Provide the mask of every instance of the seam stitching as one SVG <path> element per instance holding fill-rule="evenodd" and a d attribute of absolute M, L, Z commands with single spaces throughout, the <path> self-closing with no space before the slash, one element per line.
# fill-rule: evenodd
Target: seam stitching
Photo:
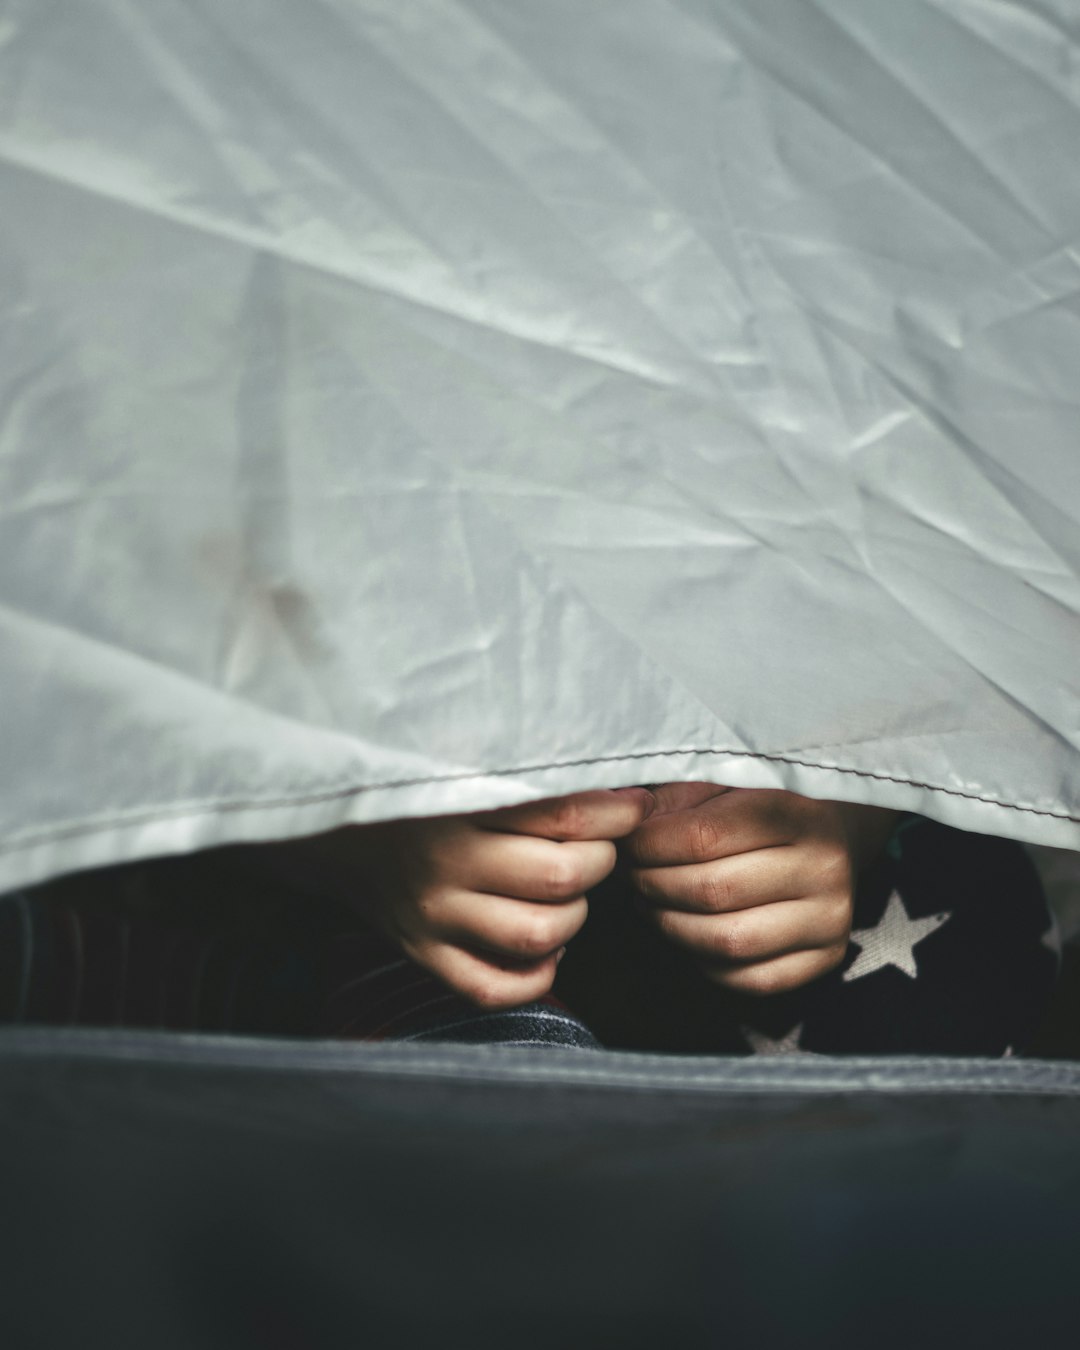
<path fill-rule="evenodd" d="M 629 752 L 624 754 L 520 765 L 508 768 L 419 777 L 365 784 L 349 783 L 323 789 L 272 798 L 220 799 L 200 799 L 147 811 L 122 813 L 11 838 L 0 843 L 0 855 L 52 841 L 122 825 L 134 825 L 211 809 L 221 812 L 264 809 L 315 804 L 374 791 L 399 789 L 430 784 L 462 782 L 472 779 L 505 777 L 554 769 L 682 756 L 718 755 L 781 763 L 914 787 L 942 795 L 980 802 L 1005 810 L 1080 823 L 1080 815 L 1003 801 L 994 797 L 933 784 L 914 779 L 851 767 L 802 759 L 786 755 L 716 747 L 687 747 L 679 749 Z"/>

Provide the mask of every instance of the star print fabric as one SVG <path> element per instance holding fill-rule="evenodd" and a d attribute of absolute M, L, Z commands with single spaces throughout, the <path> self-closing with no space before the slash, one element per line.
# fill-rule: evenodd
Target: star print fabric
<path fill-rule="evenodd" d="M 935 1053 L 998 1056 L 1021 1050 L 1035 1031 L 1055 982 L 1058 966 L 1053 922 L 1035 872 L 1023 849 L 1008 841 L 970 834 L 914 817 L 900 824 L 881 863 L 865 878 L 858 895 L 850 951 L 841 969 L 802 993 L 798 1019 L 805 1025 L 798 1049 L 848 1053 Z"/>
<path fill-rule="evenodd" d="M 838 970 L 796 991 L 764 1000 L 731 993 L 702 978 L 693 964 L 632 915 L 624 889 L 613 883 L 594 897 L 589 924 L 562 964 L 557 989 L 607 1046 L 708 1054 L 904 1054 L 998 1056 L 1021 1052 L 1039 1024 L 1055 982 L 1058 964 L 1052 919 L 1037 876 L 1024 850 L 1013 842 L 963 832 L 916 816 L 901 821 L 882 859 L 862 878 L 856 898 L 850 948 Z"/>

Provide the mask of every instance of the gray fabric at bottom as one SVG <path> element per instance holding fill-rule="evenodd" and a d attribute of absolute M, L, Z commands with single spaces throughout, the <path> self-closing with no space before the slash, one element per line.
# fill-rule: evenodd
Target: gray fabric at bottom
<path fill-rule="evenodd" d="M 741 1345 L 832 1347 L 1054 1344 L 1075 1320 L 1073 1268 L 1080 1189 L 1080 1071 L 1074 1064 L 688 1061 L 584 1051 L 249 1042 L 190 1037 L 18 1032 L 0 1034 L 0 1183 L 4 1196 L 5 1338 L 10 1345 L 152 1345 L 158 1350 L 435 1346 L 543 1350 L 552 1345 L 652 1350 L 658 1345 Z"/>

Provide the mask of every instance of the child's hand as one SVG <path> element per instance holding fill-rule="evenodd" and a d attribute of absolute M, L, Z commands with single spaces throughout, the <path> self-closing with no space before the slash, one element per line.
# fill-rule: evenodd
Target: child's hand
<path fill-rule="evenodd" d="M 306 842 L 305 872 L 322 892 L 342 899 L 399 944 L 407 955 L 463 996 L 486 1008 L 507 1008 L 533 1001 L 551 988 L 561 951 L 586 920 L 586 893 L 610 872 L 617 858 L 614 842 L 640 825 L 652 808 L 653 798 L 646 789 L 592 791 L 491 812 L 345 828 Z"/>
<path fill-rule="evenodd" d="M 367 916 L 400 944 L 407 955 L 473 1002 L 492 1008 L 516 1006 L 540 997 L 551 988 L 561 950 L 580 929 L 587 915 L 586 892 L 606 877 L 617 859 L 614 841 L 641 825 L 653 803 L 645 789 L 587 792 L 488 813 L 400 822 L 368 828 L 367 850 L 379 852 L 374 870 L 378 878 L 366 908 Z"/>
<path fill-rule="evenodd" d="M 898 814 L 885 809 L 808 799 L 784 791 L 736 789 L 699 783 L 665 785 L 655 790 L 656 809 L 625 843 L 622 849 L 633 866 L 631 876 L 661 932 L 696 956 L 709 978 L 731 989 L 759 995 L 791 990 L 831 970 L 843 960 L 850 932 L 856 874 L 884 845 Z"/>

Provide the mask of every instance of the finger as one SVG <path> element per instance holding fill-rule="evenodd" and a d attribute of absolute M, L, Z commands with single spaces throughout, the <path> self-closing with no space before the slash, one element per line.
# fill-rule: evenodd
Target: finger
<path fill-rule="evenodd" d="M 851 919 L 851 907 L 842 896 L 784 901 L 722 915 L 702 915 L 673 910 L 654 909 L 651 917 L 667 938 L 702 959 L 727 963 L 756 963 L 800 950 L 826 948 L 847 942 Z"/>
<path fill-rule="evenodd" d="M 733 789 L 712 797 L 695 807 L 648 818 L 626 841 L 623 848 L 629 860 L 641 867 L 667 866 L 709 861 L 762 848 L 784 846 L 798 836 L 802 800 L 787 792 L 751 789 Z"/>
<path fill-rule="evenodd" d="M 534 835 L 553 840 L 610 840 L 623 837 L 639 827 L 655 805 L 652 793 L 643 786 L 623 789 L 589 791 L 484 813 L 477 817 L 478 823 L 489 830 Z"/>
<path fill-rule="evenodd" d="M 757 850 L 710 862 L 665 867 L 632 869 L 629 873 L 631 883 L 650 905 L 701 914 L 714 915 L 782 900 L 797 899 L 818 889 L 808 884 L 806 861 L 787 848 Z"/>
<path fill-rule="evenodd" d="M 463 851 L 456 863 L 454 881 L 464 889 L 534 901 L 563 901 L 576 898 L 601 882 L 613 869 L 617 856 L 614 844 L 604 839 L 561 843 L 528 835 L 515 835 L 478 831 L 468 851 Z"/>
<path fill-rule="evenodd" d="M 492 1010 L 513 1008 L 534 1001 L 550 991 L 558 963 L 558 955 L 554 954 L 529 965 L 500 961 L 497 957 L 475 953 L 463 948 L 441 943 L 428 943 L 416 946 L 405 944 L 406 954 L 441 980 L 454 991 L 478 1006 Z"/>
<path fill-rule="evenodd" d="M 724 913 L 779 901 L 833 893 L 850 895 L 853 885 L 852 862 L 844 850 L 825 844 L 804 844 L 755 850 L 705 863 L 692 863 L 681 866 L 633 869 L 628 873 L 632 883 L 649 904 L 704 914 Z"/>
<path fill-rule="evenodd" d="M 781 956 L 773 960 L 742 966 L 718 966 L 705 969 L 705 974 L 713 981 L 733 991 L 763 997 L 789 992 L 825 975 L 842 963 L 846 950 L 846 944 L 839 944 L 826 949 L 799 951 Z"/>
<path fill-rule="evenodd" d="M 725 786 L 704 782 L 675 782 L 649 785 L 657 804 L 651 814 L 655 816 L 698 806 L 710 799 L 732 790 Z"/>
<path fill-rule="evenodd" d="M 571 940 L 584 924 L 588 911 L 588 901 L 583 897 L 557 905 L 459 891 L 445 894 L 437 911 L 426 915 L 428 932 L 450 944 L 476 948 L 520 962 L 535 962 L 553 954 Z"/>

